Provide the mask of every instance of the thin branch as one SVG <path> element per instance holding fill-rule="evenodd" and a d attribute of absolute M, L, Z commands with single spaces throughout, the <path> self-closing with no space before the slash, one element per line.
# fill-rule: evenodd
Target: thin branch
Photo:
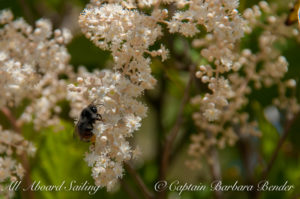
<path fill-rule="evenodd" d="M 242 137 L 239 138 L 238 147 L 242 161 L 245 170 L 246 182 L 248 184 L 253 184 L 255 183 L 253 177 L 253 168 L 251 165 L 251 156 L 253 152 L 252 145 L 251 141 L 250 141 L 244 137 L 240 136 Z"/>
<path fill-rule="evenodd" d="M 24 14 L 31 25 L 32 23 L 33 25 L 34 21 L 33 16 L 31 10 L 30 12 L 30 8 L 28 4 L 25 0 L 19 0 L 19 3 L 22 8 L 24 12 Z"/>
<path fill-rule="evenodd" d="M 240 153 L 240 157 L 242 160 L 242 164 L 244 169 L 245 181 L 244 183 L 250 185 L 256 186 L 255 180 L 254 177 L 254 167 L 252 164 L 252 158 L 253 154 L 257 155 L 257 151 L 254 149 L 253 148 L 251 140 L 250 141 L 249 137 L 245 137 L 241 135 L 239 130 L 237 130 L 240 137 L 238 143 L 238 148 Z M 256 194 L 257 194 L 256 191 L 249 191 L 248 193 L 247 191 L 248 197 L 249 198 L 255 198 Z"/>
<path fill-rule="evenodd" d="M 263 172 L 261 180 L 265 180 L 268 176 L 275 161 L 284 142 L 287 138 L 291 128 L 294 123 L 298 117 L 299 114 L 296 114 L 293 119 L 287 121 L 287 122 L 285 126 L 283 134 L 279 140 L 275 149 L 269 162 Z"/>
<path fill-rule="evenodd" d="M 147 187 L 139 175 L 135 170 L 130 164 L 125 162 L 124 164 L 125 168 L 128 172 L 133 178 L 136 183 L 142 192 L 145 198 L 150 199 L 154 199 L 154 195 Z"/>
<path fill-rule="evenodd" d="M 171 153 L 172 147 L 176 137 L 177 137 L 178 133 L 183 122 L 183 113 L 184 107 L 188 101 L 189 97 L 189 93 L 191 85 L 192 80 L 191 77 L 185 89 L 183 99 L 181 103 L 177 117 L 176 122 L 174 126 L 171 130 L 166 139 L 165 147 L 164 148 L 162 157 L 162 168 L 161 179 L 165 179 L 166 175 L 166 169 L 167 171 L 169 157 Z M 191 71 L 191 76 L 194 75 L 193 71 L 192 73 Z"/>
<path fill-rule="evenodd" d="M 128 185 L 123 178 L 121 181 L 121 186 L 124 190 L 129 196 L 130 198 L 134 199 L 138 199 L 140 198 L 134 190 L 129 186 Z"/>
<path fill-rule="evenodd" d="M 174 126 L 171 130 L 166 139 L 164 148 L 163 149 L 162 159 L 160 167 L 160 180 L 164 180 L 166 179 L 166 175 L 169 163 L 169 160 L 175 139 L 177 136 L 181 126 L 183 122 L 183 110 L 189 99 L 189 94 L 190 90 L 193 80 L 194 72 L 195 68 L 193 64 L 190 68 L 190 76 L 189 81 L 185 89 L 183 98 L 181 103 L 179 109 L 176 121 Z M 165 194 L 165 191 L 161 191 L 163 192 L 160 192 L 160 198 L 164 198 Z"/>
<path fill-rule="evenodd" d="M 21 131 L 21 124 L 17 122 L 16 118 L 12 115 L 11 111 L 6 107 L 2 107 L 1 110 L 1 111 L 9 121 L 11 124 L 13 128 L 17 133 L 22 134 Z"/>
<path fill-rule="evenodd" d="M 169 164 L 171 164 L 176 161 L 176 159 L 179 157 L 175 154 L 179 154 L 180 151 L 185 147 L 189 140 L 190 134 L 190 133 L 194 131 L 192 131 L 189 129 L 186 130 L 182 132 L 180 140 L 178 140 L 178 142 L 174 147 L 172 154 L 170 155 Z"/>
<path fill-rule="evenodd" d="M 208 155 L 210 155 L 206 158 L 209 158 L 213 161 L 209 161 L 209 163 L 208 163 L 211 173 L 213 182 L 214 181 L 221 181 L 222 179 L 221 174 L 221 170 L 219 158 L 218 152 L 215 146 L 212 146 L 208 152 Z M 218 190 L 214 190 L 214 194 L 216 199 L 221 199 L 223 198 L 223 194 L 222 191 Z"/>
<path fill-rule="evenodd" d="M 19 157 L 22 165 L 26 172 L 25 172 L 23 185 L 25 186 L 23 187 L 28 187 L 32 185 L 32 181 L 30 175 L 30 166 L 27 154 L 26 153 L 22 153 Z M 14 116 L 11 112 L 7 107 L 3 107 L 2 106 L 1 111 L 10 122 L 13 128 L 18 134 L 22 135 L 21 124 L 17 122 L 16 118 Z M 34 199 L 34 192 L 29 189 L 27 193 L 27 194 L 23 191 L 21 192 L 22 196 L 22 198 L 29 198 Z"/>
<path fill-rule="evenodd" d="M 222 179 L 221 168 L 218 151 L 216 147 L 217 146 L 210 146 L 207 152 L 204 156 L 206 159 L 207 160 L 211 175 L 212 181 L 214 182 L 223 180 Z M 214 197 L 217 199 L 221 199 L 223 198 L 223 194 L 222 191 L 218 190 L 214 190 Z M 212 134 L 210 131 L 206 131 L 205 133 L 209 139 L 210 138 L 214 136 Z"/>
<path fill-rule="evenodd" d="M 175 148 L 174 146 L 173 154 L 171 154 L 169 162 L 171 163 L 169 164 L 172 164 L 173 160 L 174 162 L 177 156 L 175 155 L 178 154 L 184 146 L 185 145 L 187 140 L 189 140 L 189 134 L 195 130 L 188 129 L 183 132 L 182 131 L 181 137 L 182 135 L 181 139 L 180 139 L 178 144 L 176 144 Z M 196 89 L 199 93 L 201 90 L 199 83 L 196 81 L 198 81 L 195 75 L 192 76 L 193 80 L 193 84 L 196 88 Z M 201 80 L 200 83 L 202 83 Z"/>
<path fill-rule="evenodd" d="M 263 171 L 261 177 L 257 182 L 259 182 L 266 179 L 268 176 L 273 166 L 281 148 L 284 142 L 287 138 L 291 128 L 294 123 L 298 117 L 299 115 L 299 113 L 293 117 L 293 119 L 287 121 L 285 126 L 283 134 L 279 140 L 269 162 L 268 163 L 266 167 Z M 252 198 L 259 198 L 261 192 L 257 191 L 257 189 L 254 190 L 252 194 Z"/>

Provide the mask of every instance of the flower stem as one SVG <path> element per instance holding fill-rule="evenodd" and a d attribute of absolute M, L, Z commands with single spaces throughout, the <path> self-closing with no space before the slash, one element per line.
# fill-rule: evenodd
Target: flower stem
<path fill-rule="evenodd" d="M 124 162 L 125 169 L 126 169 L 128 173 L 132 176 L 134 180 L 142 192 L 145 198 L 148 199 L 152 199 L 154 198 L 154 194 L 149 190 L 139 175 L 135 170 L 130 164 L 131 163 L 128 163 Z"/>
<path fill-rule="evenodd" d="M 169 161 L 171 153 L 175 139 L 177 136 L 181 126 L 183 122 L 183 114 L 184 108 L 187 103 L 189 99 L 189 94 L 190 90 L 193 80 L 194 71 L 195 67 L 191 65 L 190 70 L 190 78 L 188 83 L 185 89 L 183 99 L 180 106 L 175 124 L 166 138 L 166 139 L 162 154 L 162 159 L 160 167 L 160 174 L 159 179 L 161 180 L 165 180 L 167 171 L 169 165 Z M 159 198 L 165 198 L 167 192 L 163 191 L 159 193 Z"/>
<path fill-rule="evenodd" d="M 298 117 L 299 115 L 300 114 L 296 114 L 293 118 L 293 119 L 287 121 L 285 126 L 283 134 L 279 140 L 270 160 L 263 172 L 261 180 L 265 180 L 268 176 L 271 170 L 272 166 L 273 166 L 281 148 L 283 144 L 287 138 L 289 133 L 292 126 Z"/>
<path fill-rule="evenodd" d="M 27 154 L 26 153 L 22 153 L 19 157 L 21 163 L 26 172 L 25 172 L 24 176 L 23 187 L 26 188 L 31 186 L 32 185 L 32 181 L 30 175 L 30 166 Z M 2 106 L 1 111 L 10 122 L 13 128 L 18 134 L 22 135 L 21 124 L 17 122 L 16 118 L 14 116 L 11 112 L 7 107 L 3 107 Z M 27 192 L 21 191 L 22 197 L 23 198 L 27 198 L 34 199 L 34 193 L 29 188 Z"/>

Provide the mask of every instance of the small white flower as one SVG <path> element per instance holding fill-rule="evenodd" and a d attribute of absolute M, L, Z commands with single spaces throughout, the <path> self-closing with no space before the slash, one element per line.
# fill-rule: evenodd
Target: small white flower
<path fill-rule="evenodd" d="M 21 164 L 18 164 L 16 168 L 16 172 L 17 176 L 19 176 L 21 179 L 24 175 L 25 171 Z"/>
<path fill-rule="evenodd" d="M 209 121 L 213 121 L 218 120 L 221 113 L 221 111 L 215 108 L 209 108 L 211 109 L 206 109 L 204 113 L 203 114 L 207 119 Z"/>
<path fill-rule="evenodd" d="M 5 61 L 3 60 L 7 59 L 8 56 L 7 55 L 5 52 L 0 51 L 0 61 Z"/>

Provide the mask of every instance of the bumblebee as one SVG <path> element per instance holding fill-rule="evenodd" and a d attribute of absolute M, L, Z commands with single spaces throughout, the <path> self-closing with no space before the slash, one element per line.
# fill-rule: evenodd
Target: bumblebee
<path fill-rule="evenodd" d="M 300 24 L 300 0 L 297 0 L 293 8 L 291 9 L 289 14 L 285 22 L 286 25 L 291 25 L 298 21 L 299 26 Z"/>
<path fill-rule="evenodd" d="M 102 117 L 97 111 L 97 105 L 95 105 L 92 103 L 83 109 L 80 115 L 80 117 L 76 125 L 75 129 L 74 136 L 79 136 L 80 140 L 86 142 L 90 142 L 94 143 L 95 141 L 95 136 L 92 131 L 93 131 L 94 125 L 96 121 L 103 121 Z M 98 104 L 101 105 L 103 104 Z"/>

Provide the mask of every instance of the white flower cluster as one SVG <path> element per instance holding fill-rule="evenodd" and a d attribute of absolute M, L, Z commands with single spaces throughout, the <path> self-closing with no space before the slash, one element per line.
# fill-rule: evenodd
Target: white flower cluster
<path fill-rule="evenodd" d="M 161 56 L 162 61 L 167 60 L 169 52 L 162 43 L 158 49 L 152 50 L 164 32 L 178 33 L 183 37 L 193 37 L 193 47 L 201 49 L 202 60 L 195 75 L 208 88 L 209 92 L 194 97 L 191 102 L 199 107 L 199 111 L 193 114 L 193 118 L 199 130 L 198 134 L 193 135 L 189 153 L 196 160 L 186 163 L 192 168 L 200 167 L 198 159 L 207 153 L 210 148 L 216 146 L 222 148 L 227 145 L 234 145 L 240 136 L 255 135 L 259 137 L 260 133 L 256 121 L 250 121 L 248 113 L 242 109 L 249 105 L 248 97 L 252 90 L 253 84 L 255 89 L 277 86 L 279 96 L 271 101 L 291 119 L 295 113 L 300 111 L 300 107 L 295 98 L 286 94 L 297 86 L 294 79 L 282 80 L 288 70 L 288 62 L 274 46 L 275 43 L 284 42 L 286 38 L 299 36 L 299 31 L 284 25 L 285 16 L 277 16 L 276 9 L 272 8 L 264 1 L 253 7 L 245 10 L 243 16 L 238 13 L 239 0 L 91 0 L 79 17 L 79 24 L 83 33 L 99 48 L 111 51 L 114 62 L 113 71 L 109 70 L 95 71 L 91 73 L 82 68 L 78 71 L 76 84 L 68 84 L 68 80 L 75 83 L 75 76 L 69 63 L 70 57 L 65 46 L 71 39 L 71 33 L 66 29 L 52 31 L 52 24 L 46 19 L 37 20 L 34 28 L 21 19 L 13 20 L 13 15 L 8 9 L 0 12 L 0 108 L 27 105 L 17 123 L 33 122 L 36 129 L 59 122 L 58 114 L 61 110 L 57 103 L 62 100 L 67 99 L 71 101 L 71 117 L 78 119 L 81 111 L 91 103 L 103 105 L 97 110 L 104 120 L 95 122 L 93 132 L 96 138 L 85 158 L 92 171 L 96 185 L 112 190 L 123 174 L 123 163 L 135 157 L 140 151 L 131 147 L 128 140 L 140 126 L 142 118 L 146 117 L 147 107 L 138 100 L 145 89 L 152 89 L 157 81 L 151 74 L 151 57 Z M 24 170 L 13 158 L 14 150 L 17 155 L 34 152 L 35 148 L 18 133 L 0 128 L 0 191 L 4 182 L 23 176 Z M 258 51 L 254 52 L 242 46 L 241 39 L 245 34 L 250 34 L 257 27 L 262 29 L 258 38 Z M 206 34 L 202 37 L 199 30 L 204 30 Z"/>
<path fill-rule="evenodd" d="M 110 191 L 123 175 L 123 161 L 128 161 L 139 152 L 130 148 L 129 142 L 125 139 L 131 137 L 134 131 L 138 130 L 142 118 L 146 116 L 147 108 L 140 102 L 136 98 L 140 96 L 143 90 L 140 86 L 134 84 L 120 73 L 107 70 L 97 71 L 90 73 L 81 68 L 78 73 L 77 85 L 70 84 L 68 88 L 69 92 L 68 97 L 71 102 L 72 111 L 71 116 L 75 118 L 79 116 L 82 109 L 91 103 L 104 105 L 98 111 L 104 120 L 95 123 L 93 132 L 96 136 L 96 140 L 95 145 L 91 146 L 90 153 L 86 154 L 86 160 L 92 168 L 92 175 L 95 180 L 95 184 L 99 186 L 105 186 Z"/>
<path fill-rule="evenodd" d="M 0 190 L 4 192 L 0 194 L 2 194 L 8 198 L 13 196 L 13 192 L 8 190 L 9 183 L 6 182 L 12 182 L 22 178 L 25 172 L 23 166 L 14 159 L 14 155 L 18 155 L 21 156 L 24 152 L 32 156 L 36 150 L 33 144 L 24 139 L 22 136 L 15 132 L 10 130 L 4 130 L 0 125 L 0 182 Z"/>
<path fill-rule="evenodd" d="M 258 44 L 259 50 L 255 53 L 248 49 L 242 49 L 235 46 L 234 48 L 229 46 L 227 50 L 220 46 L 216 48 L 216 42 L 220 42 L 215 34 L 209 34 L 203 39 L 194 40 L 195 47 L 204 47 L 201 54 L 209 61 L 215 61 L 211 64 L 200 65 L 196 73 L 196 77 L 200 78 L 203 83 L 207 84 L 212 93 L 201 96 L 195 96 L 191 102 L 200 106 L 200 111 L 193 115 L 196 124 L 199 128 L 199 133 L 192 136 L 192 143 L 189 149 L 189 154 L 197 160 L 186 162 L 191 167 L 196 168 L 200 166 L 198 161 L 200 157 L 206 154 L 210 147 L 215 146 L 223 148 L 228 144 L 232 146 L 240 136 L 253 135 L 259 136 L 261 134 L 257 125 L 256 121 L 250 121 L 248 113 L 242 110 L 249 104 L 247 96 L 252 92 L 251 85 L 254 85 L 255 89 L 266 88 L 273 86 L 277 86 L 279 96 L 273 100 L 273 103 L 286 113 L 288 118 L 292 118 L 295 113 L 299 112 L 300 108 L 295 97 L 291 96 L 287 97 L 287 90 L 295 88 L 296 84 L 295 80 L 291 79 L 284 81 L 282 79 L 288 70 L 288 62 L 273 45 L 277 42 L 281 41 L 296 34 L 284 24 L 285 17 L 280 17 L 276 16 L 276 10 L 272 10 L 266 2 L 262 1 L 259 5 L 245 10 L 244 17 L 246 26 L 241 26 L 247 33 L 251 33 L 256 27 L 263 27 L 263 31 L 258 38 Z M 265 23 L 261 23 L 261 18 L 262 14 L 267 19 Z M 243 24 L 237 24 L 234 26 L 239 26 Z"/>
<path fill-rule="evenodd" d="M 198 16 L 194 21 L 203 23 L 208 33 L 206 35 L 204 39 L 194 39 L 193 43 L 194 47 L 202 48 L 201 54 L 208 62 L 208 63 L 199 67 L 196 73 L 196 77 L 201 79 L 204 84 L 208 84 L 208 88 L 212 91 L 211 94 L 208 93 L 202 98 L 203 102 L 201 107 L 204 117 L 209 121 L 214 121 L 219 119 L 224 107 L 228 105 L 228 100 L 232 98 L 234 94 L 230 85 L 224 74 L 230 72 L 236 72 L 239 67 L 237 63 L 233 63 L 237 57 L 235 50 L 235 46 L 244 34 L 245 21 L 240 15 L 237 10 L 240 1 L 234 0 L 223 1 L 219 0 L 212 1 L 206 1 L 199 6 L 200 12 L 205 14 Z M 192 10 L 196 6 L 191 6 Z M 189 13 L 187 16 L 193 14 Z"/>
<path fill-rule="evenodd" d="M 114 68 L 119 71 L 124 75 L 128 76 L 133 83 L 139 84 L 145 89 L 150 89 L 155 85 L 156 81 L 151 75 L 150 63 L 151 59 L 145 57 L 145 53 L 155 56 L 161 56 L 164 61 L 167 57 L 168 52 L 162 44 L 160 50 L 152 51 L 148 50 L 162 34 L 162 29 L 158 22 L 167 16 L 167 12 L 164 10 L 153 12 L 151 16 L 146 15 L 136 10 L 127 9 L 119 4 L 111 3 L 113 4 L 104 4 L 97 6 L 90 5 L 79 17 L 79 23 L 85 36 L 94 42 L 95 45 L 102 49 L 111 51 L 115 63 Z"/>
<path fill-rule="evenodd" d="M 199 128 L 199 134 L 193 136 L 189 154 L 195 157 L 200 157 L 212 146 L 224 147 L 228 144 L 233 146 L 240 135 L 260 135 L 255 121 L 250 121 L 248 113 L 240 111 L 248 104 L 247 96 L 252 91 L 249 85 L 253 83 L 257 89 L 274 85 L 278 85 L 280 95 L 278 99 L 274 99 L 274 103 L 284 108 L 291 104 L 289 113 L 293 114 L 300 109 L 295 98 L 286 97 L 286 90 L 295 86 L 295 80 L 288 80 L 282 84 L 281 80 L 287 71 L 287 62 L 273 46 L 283 33 L 282 26 L 275 26 L 284 18 L 277 18 L 266 2 L 262 1 L 259 5 L 245 11 L 242 17 L 236 8 L 240 5 L 238 0 L 196 0 L 192 1 L 184 0 L 140 0 L 136 1 L 128 0 L 124 1 L 116 0 L 91 0 L 79 18 L 79 23 L 84 34 L 98 47 L 112 52 L 115 72 L 101 72 L 96 77 L 84 71 L 78 80 L 78 86 L 71 85 L 69 98 L 74 100 L 72 112 L 73 117 L 78 116 L 81 110 L 94 100 L 98 103 L 104 103 L 102 113 L 118 114 L 117 121 L 122 121 L 127 128 L 131 120 L 118 112 L 123 103 L 136 97 L 146 89 L 153 88 L 156 81 L 151 75 L 150 62 L 150 56 L 161 56 L 164 61 L 167 57 L 168 51 L 162 44 L 159 50 L 149 50 L 163 34 L 164 25 L 170 33 L 179 33 L 185 37 L 194 37 L 193 47 L 201 48 L 202 62 L 195 75 L 207 86 L 210 92 L 192 99 L 192 103 L 199 105 L 200 110 L 193 115 L 196 124 Z M 111 129 L 107 131 L 108 120 L 98 124 L 94 132 L 97 136 L 96 144 L 87 157 L 88 162 L 93 166 L 93 175 L 98 185 L 105 186 L 111 189 L 117 178 L 121 177 L 120 173 L 103 167 L 103 162 L 109 162 L 117 157 L 110 152 L 114 150 L 114 145 L 108 144 L 105 149 L 100 147 L 110 139 L 106 136 L 101 139 L 101 132 L 106 131 L 120 134 Z M 259 52 L 254 53 L 247 49 L 243 49 L 240 42 L 245 33 L 250 34 L 254 28 L 263 26 L 264 31 L 259 38 Z M 102 79 L 108 76 L 113 77 L 119 77 L 120 81 L 128 81 L 125 97 L 116 99 L 106 98 L 109 93 L 100 90 L 111 90 L 110 85 L 118 85 L 112 79 L 109 84 Z M 259 18 L 264 11 L 268 16 L 265 24 L 259 23 Z M 201 26 L 206 30 L 206 37 L 198 39 Z M 113 168 L 118 168 L 126 158 L 122 158 Z M 128 115 L 143 117 L 132 110 Z M 196 162 L 189 162 L 190 167 L 199 166 Z M 119 86 L 114 86 L 118 92 L 122 90 Z M 125 130 L 130 133 L 134 128 Z M 127 143 L 123 137 L 119 139 Z M 109 104 L 106 99 L 112 100 Z M 139 121 L 134 120 L 139 126 Z M 289 31 L 296 35 L 295 31 Z M 139 93 L 133 96 L 132 93 Z M 115 112 L 111 112 L 112 107 Z M 274 32 L 278 32 L 277 36 Z"/>
<path fill-rule="evenodd" d="M 224 46 L 227 46 L 235 42 L 235 41 L 243 36 L 243 28 L 242 30 L 243 20 L 239 15 L 236 9 L 239 4 L 239 0 L 229 0 L 225 1 L 219 0 L 214 0 L 204 1 L 198 0 L 200 1 L 183 1 L 177 2 L 177 6 L 181 8 L 187 5 L 188 9 L 184 11 L 177 11 L 169 22 L 166 22 L 171 33 L 178 32 L 182 34 L 187 37 L 193 36 L 200 31 L 197 26 L 201 25 L 205 27 L 207 32 L 212 32 L 215 37 L 217 46 L 210 46 L 214 49 L 220 47 L 224 50 Z M 221 53 L 211 55 L 210 60 L 214 58 L 220 58 Z M 227 54 L 223 53 L 224 58 L 226 58 Z"/>
<path fill-rule="evenodd" d="M 215 61 L 219 63 L 219 69 L 225 72 L 231 69 L 234 43 L 243 36 L 243 29 L 244 23 L 237 11 L 238 1 L 234 0 L 220 1 L 222 0 L 202 1 L 187 1 L 183 0 L 179 1 L 157 1 L 153 0 L 125 1 L 111 0 L 107 1 L 93 0 L 91 2 L 79 17 L 79 23 L 84 34 L 97 46 L 105 50 L 111 50 L 115 64 L 114 69 L 120 73 L 115 74 L 129 79 L 134 87 L 130 86 L 126 92 L 130 93 L 138 91 L 141 92 L 145 89 L 153 88 L 156 81 L 151 75 L 150 62 L 150 58 L 146 58 L 147 54 L 154 56 L 161 56 L 164 61 L 167 57 L 168 52 L 162 44 L 160 49 L 151 52 L 149 49 L 163 33 L 161 24 L 166 24 L 170 33 L 178 32 L 187 37 L 194 36 L 199 32 L 198 26 L 204 26 L 210 34 L 211 38 L 216 41 L 203 51 L 204 56 L 211 62 Z M 219 83 L 224 86 L 219 89 L 222 93 L 219 92 L 212 97 L 219 96 L 226 104 L 231 92 L 226 79 L 220 78 Z M 215 120 L 216 116 L 220 115 L 221 110 L 211 102 L 204 115 L 211 120 Z M 178 9 L 169 18 L 167 9 L 160 8 L 160 3 L 165 4 L 175 4 Z M 152 12 L 148 15 L 142 12 L 139 8 L 149 7 L 153 6 Z M 90 93 L 92 88 L 86 85 L 86 89 L 79 87 L 71 87 L 70 89 L 76 91 L 77 89 L 81 92 L 87 89 Z M 99 102 L 104 98 L 97 98 L 89 97 L 88 100 L 82 100 L 86 106 L 90 102 L 95 99 Z M 108 152 L 102 149 L 91 153 L 97 155 Z M 109 178 L 110 181 L 105 181 L 106 183 L 97 183 L 102 185 L 106 185 L 115 178 Z M 121 105 L 123 101 L 117 101 L 115 109 Z M 101 164 L 95 167 L 98 174 Z M 94 92 L 98 92 L 99 88 L 93 87 Z M 75 112 L 78 116 L 80 109 L 77 108 Z M 212 68 L 209 74 L 215 74 Z M 104 131 L 102 126 L 98 131 Z M 108 170 L 100 169 L 104 173 Z M 74 99 L 81 98 L 75 95 Z M 206 76 L 207 82 L 211 80 Z M 186 7 L 185 11 L 180 9 Z M 82 109 L 84 105 L 78 106 Z M 86 78 L 82 78 L 84 82 Z M 215 78 L 214 83 L 217 83 Z"/>
<path fill-rule="evenodd" d="M 3 10 L 0 15 L 0 21 L 3 26 L 0 30 L 0 99 L 0 107 L 5 106 L 18 106 L 25 98 L 31 100 L 30 104 L 26 106 L 26 109 L 21 117 L 21 121 L 34 121 L 36 130 L 43 125 L 50 125 L 57 122 L 57 118 L 52 117 L 51 110 L 59 112 L 59 107 L 56 107 L 56 103 L 66 97 L 66 81 L 60 78 L 62 74 L 72 77 L 73 73 L 72 68 L 68 63 L 70 58 L 65 46 L 71 39 L 70 32 L 66 29 L 60 30 L 56 30 L 52 34 L 52 27 L 51 22 L 45 19 L 41 19 L 36 22 L 36 28 L 32 27 L 21 18 L 14 21 L 12 13 L 8 10 Z"/>
<path fill-rule="evenodd" d="M 65 29 L 52 31 L 52 24 L 47 19 L 41 19 L 37 21 L 34 28 L 28 24 L 21 18 L 13 21 L 13 14 L 8 10 L 0 11 L 0 106 L 1 110 L 26 105 L 21 117 L 16 119 L 15 123 L 20 124 L 33 121 L 36 130 L 44 126 L 52 125 L 58 121 L 58 117 L 55 113 L 60 111 L 57 102 L 66 98 L 67 92 L 67 83 L 65 79 L 61 78 L 62 74 L 72 79 L 73 74 L 72 67 L 68 64 L 70 57 L 65 46 L 71 39 L 69 31 Z M 20 156 L 26 152 L 33 155 L 35 150 L 33 144 L 27 141 L 22 137 L 21 132 L 15 132 L 11 130 L 4 130 L 0 128 L 0 190 L 6 190 L 5 194 L 10 197 L 13 192 L 8 192 L 6 188 L 1 187 L 6 185 L 7 182 L 14 181 L 23 176 L 25 172 L 21 164 L 14 160 L 16 154 Z"/>
<path fill-rule="evenodd" d="M 138 11 L 130 8 L 137 7 L 133 2 L 127 1 L 92 1 L 79 17 L 79 23 L 84 34 L 98 47 L 112 52 L 114 63 L 114 73 L 106 70 L 100 72 L 88 73 L 83 71 L 79 72 L 78 85 L 69 85 L 69 99 L 73 101 L 71 115 L 77 117 L 82 109 L 92 102 L 103 105 L 101 114 L 104 121 L 99 123 L 95 126 L 94 133 L 97 137 L 95 146 L 91 148 L 90 153 L 86 157 L 88 164 L 93 167 L 92 171 L 96 184 L 100 186 L 106 186 L 108 190 L 113 189 L 115 185 L 122 176 L 123 170 L 123 162 L 135 157 L 140 152 L 137 150 L 132 150 L 126 138 L 132 136 L 132 133 L 139 128 L 141 119 L 146 116 L 146 112 L 147 108 L 140 102 L 136 98 L 140 96 L 145 89 L 153 88 L 156 82 L 151 73 L 149 56 L 161 56 L 164 61 L 167 58 L 168 52 L 162 44 L 160 49 L 150 51 L 149 49 L 162 34 L 162 29 L 158 22 L 163 20 L 168 15 L 166 10 L 155 9 L 150 16 Z"/>

